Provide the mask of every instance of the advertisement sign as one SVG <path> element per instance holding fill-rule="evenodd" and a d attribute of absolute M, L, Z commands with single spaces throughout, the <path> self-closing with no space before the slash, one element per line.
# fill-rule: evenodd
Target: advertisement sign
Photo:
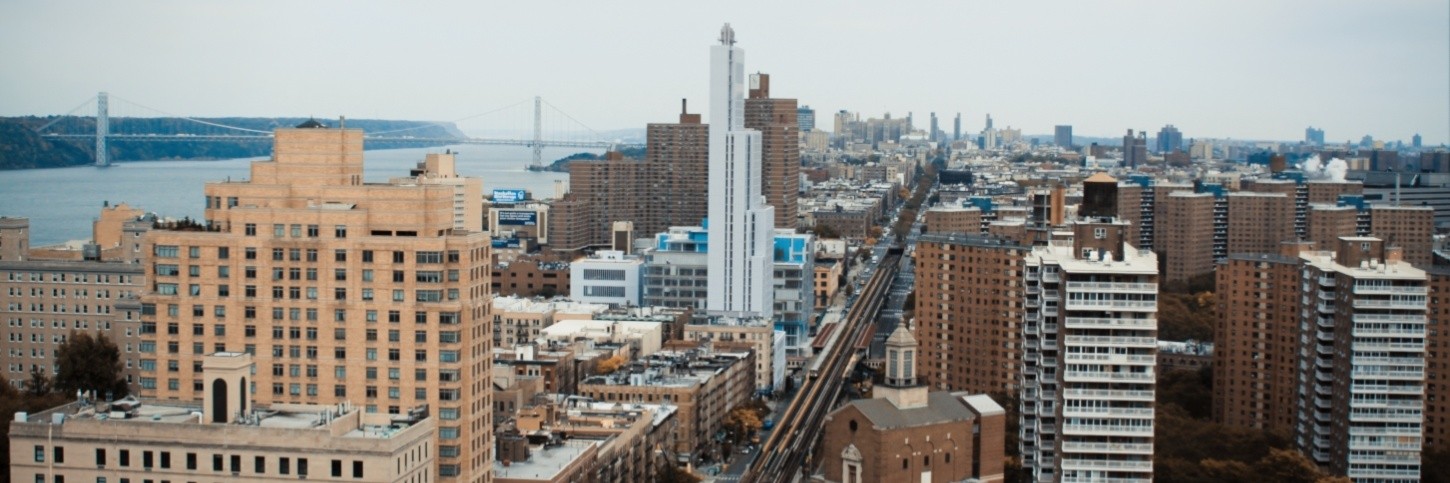
<path fill-rule="evenodd" d="M 498 213 L 498 224 L 502 226 L 504 225 L 523 226 L 537 226 L 537 212 L 531 211 L 501 210 L 496 213 Z"/>
<path fill-rule="evenodd" d="M 525 201 L 527 197 L 526 191 L 521 189 L 493 189 L 493 202 L 498 203 L 519 203 Z"/>

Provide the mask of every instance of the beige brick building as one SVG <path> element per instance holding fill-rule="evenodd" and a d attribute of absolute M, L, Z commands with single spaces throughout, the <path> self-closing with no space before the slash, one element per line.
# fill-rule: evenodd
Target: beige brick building
<path fill-rule="evenodd" d="M 124 234 L 138 235 L 149 229 L 153 220 L 140 221 L 125 219 L 136 211 L 122 206 L 105 208 L 95 225 L 94 240 L 108 240 L 106 244 L 64 245 L 53 247 L 31 247 L 29 241 L 29 219 L 0 216 L 0 316 L 4 322 L 4 335 L 0 339 L 0 375 L 19 388 L 33 369 L 40 369 L 52 377 L 56 374 L 55 357 L 57 350 L 73 331 L 103 334 L 120 348 L 124 376 L 131 385 L 138 381 L 139 354 L 140 304 L 135 295 L 143 285 L 143 266 L 137 262 L 130 243 L 121 243 Z"/>
<path fill-rule="evenodd" d="M 10 427 L 11 481 L 61 482 L 147 481 L 268 482 L 298 480 L 332 482 L 411 482 L 434 481 L 436 451 L 432 451 L 437 420 L 424 408 L 397 416 L 366 413 L 356 406 L 275 404 L 254 407 L 244 390 L 252 369 L 251 358 L 245 353 L 223 353 L 206 357 L 206 400 L 123 400 L 115 402 L 73 402 L 40 413 L 17 417 Z M 230 402 L 233 409 L 246 410 L 245 420 L 226 419 Z"/>
<path fill-rule="evenodd" d="M 276 130 L 273 159 L 253 162 L 250 181 L 209 183 L 205 186 L 207 227 L 202 231 L 152 230 L 144 239 L 144 250 L 151 255 L 142 302 L 141 394 L 165 400 L 196 400 L 204 386 L 200 373 L 202 354 L 227 351 L 253 353 L 259 367 L 254 378 L 256 396 L 260 404 L 333 404 L 351 400 L 369 414 L 401 414 L 407 408 L 425 404 L 437 413 L 436 470 L 441 481 L 489 482 L 492 439 L 490 372 L 492 337 L 489 284 L 489 240 L 480 217 L 460 220 L 456 214 L 472 201 L 458 195 L 460 188 L 478 181 L 435 183 L 429 180 L 453 178 L 453 173 L 437 172 L 375 184 L 363 184 L 363 132 L 355 129 L 329 129 L 311 121 L 298 128 Z"/>

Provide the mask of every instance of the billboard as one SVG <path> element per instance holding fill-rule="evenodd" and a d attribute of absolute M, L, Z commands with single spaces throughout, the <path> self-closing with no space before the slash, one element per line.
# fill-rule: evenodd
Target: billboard
<path fill-rule="evenodd" d="M 493 189 L 493 202 L 498 203 L 517 203 L 525 201 L 527 198 L 526 190 L 520 189 Z"/>
<path fill-rule="evenodd" d="M 537 226 L 537 212 L 533 211 L 504 210 L 498 210 L 498 225 L 529 226 Z"/>

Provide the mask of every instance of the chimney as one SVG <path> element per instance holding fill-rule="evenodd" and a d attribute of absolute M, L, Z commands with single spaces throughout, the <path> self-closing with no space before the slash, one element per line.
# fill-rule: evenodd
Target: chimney
<path fill-rule="evenodd" d="M 689 114 L 687 108 L 687 99 L 682 98 L 681 102 L 682 110 L 679 119 L 679 124 L 701 124 L 701 118 L 699 114 Z"/>

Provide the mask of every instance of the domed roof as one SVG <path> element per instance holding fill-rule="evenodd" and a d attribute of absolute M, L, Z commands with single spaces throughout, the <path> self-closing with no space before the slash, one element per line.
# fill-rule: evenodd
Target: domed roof
<path fill-rule="evenodd" d="M 315 128 L 326 128 L 328 127 L 314 118 L 310 118 L 310 119 L 296 126 L 296 128 L 302 129 Z"/>

